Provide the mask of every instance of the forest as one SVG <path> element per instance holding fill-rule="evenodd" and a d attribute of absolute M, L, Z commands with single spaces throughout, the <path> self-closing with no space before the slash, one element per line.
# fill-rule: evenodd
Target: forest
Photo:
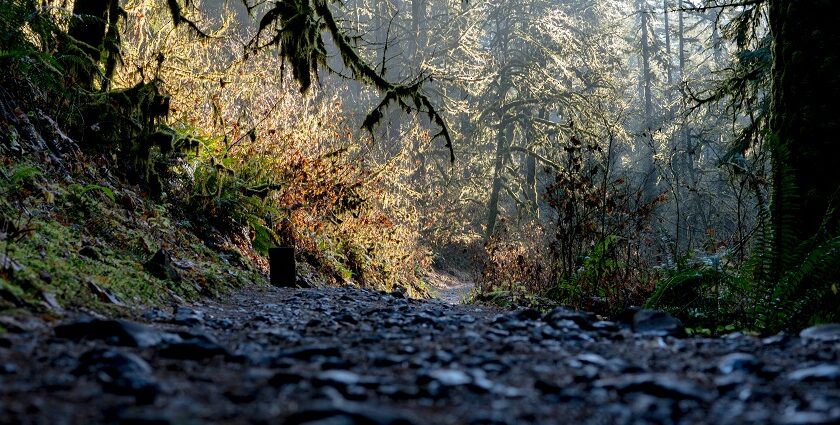
<path fill-rule="evenodd" d="M 430 296 L 427 271 L 455 269 L 476 285 L 468 299 L 507 305 L 562 305 L 613 315 L 635 305 L 668 310 L 699 331 L 714 334 L 732 330 L 777 331 L 838 319 L 837 171 L 829 147 L 838 125 L 832 100 L 838 89 L 837 36 L 827 18 L 831 5 L 758 0 L 741 3 L 662 0 L 482 2 L 289 0 L 270 3 L 87 0 L 67 1 L 9 0 L 2 4 L 2 139 L 3 179 L 2 228 L 4 301 L 21 306 L 51 291 L 71 303 L 84 303 L 82 289 L 64 287 L 81 264 L 53 257 L 37 236 L 74 243 L 82 258 L 105 255 L 134 264 L 162 248 L 207 257 L 191 240 L 167 240 L 166 232 L 200 239 L 255 274 L 266 271 L 266 254 L 271 246 L 294 246 L 306 273 L 328 284 L 403 291 L 414 297 Z M 91 286 L 142 301 L 159 282 L 150 280 L 123 288 L 106 277 Z M 218 278 L 192 275 L 180 295 L 217 291 Z M 138 216 L 112 217 L 112 204 L 136 211 Z M 61 269 L 54 282 L 36 275 Z M 120 226 L 146 235 L 129 236 Z"/>
<path fill-rule="evenodd" d="M 835 423 L 840 420 L 840 209 L 840 167 L 833 150 L 840 135 L 840 1 L 824 0 L 1 0 L 0 5 L 0 423 L 202 423 L 371 424 L 456 423 Z M 286 249 L 291 276 L 275 287 L 277 248 Z"/>

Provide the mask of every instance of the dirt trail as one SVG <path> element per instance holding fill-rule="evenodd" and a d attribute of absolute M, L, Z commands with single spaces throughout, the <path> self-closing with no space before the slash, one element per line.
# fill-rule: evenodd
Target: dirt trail
<path fill-rule="evenodd" d="M 437 293 L 437 298 L 449 304 L 461 304 L 470 297 L 469 296 L 475 285 L 469 273 L 462 270 L 448 268 L 440 269 L 435 268 L 426 275 L 426 280 Z"/>
<path fill-rule="evenodd" d="M 779 335 L 763 339 L 739 334 L 720 339 L 685 338 L 681 325 L 665 313 L 639 311 L 626 323 L 607 322 L 592 314 L 559 308 L 545 314 L 532 310 L 509 312 L 472 305 L 453 305 L 437 300 L 407 300 L 399 295 L 352 289 L 303 289 L 249 288 L 221 301 L 144 312 L 133 320 L 91 319 L 74 313 L 57 323 L 31 316 L 0 317 L 5 334 L 0 335 L 0 424 L 303 424 L 412 425 L 435 424 L 697 424 L 840 424 L 840 324 L 812 328 L 799 335 Z"/>

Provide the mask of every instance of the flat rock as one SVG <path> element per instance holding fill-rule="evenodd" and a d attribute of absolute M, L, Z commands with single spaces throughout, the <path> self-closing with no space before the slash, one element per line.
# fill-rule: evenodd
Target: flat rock
<path fill-rule="evenodd" d="M 139 404 L 148 404 L 154 401 L 160 390 L 159 386 L 152 376 L 152 368 L 148 363 L 138 356 L 132 353 L 111 349 L 94 349 L 83 354 L 79 361 L 79 365 L 73 372 L 77 375 L 94 375 L 106 391 L 118 394 L 135 396 Z"/>
<path fill-rule="evenodd" d="M 301 425 L 308 424 L 313 425 L 317 424 L 324 425 L 329 424 L 340 425 L 412 425 L 419 422 L 412 421 L 409 416 L 398 411 L 377 405 L 359 404 L 344 401 L 339 403 L 324 402 L 309 405 L 288 416 L 282 424 L 287 425 Z"/>
<path fill-rule="evenodd" d="M 161 322 L 170 321 L 172 316 L 169 314 L 157 308 L 153 308 L 146 311 L 142 314 L 142 318 L 148 321 L 155 322 Z"/>
<path fill-rule="evenodd" d="M 78 373 L 89 373 L 101 371 L 105 371 L 114 374 L 134 373 L 147 374 L 152 373 L 152 368 L 147 362 L 135 354 L 114 349 L 93 349 L 83 354 L 80 358 L 80 364 L 75 371 Z"/>
<path fill-rule="evenodd" d="M 592 365 L 602 369 L 620 373 L 628 370 L 630 367 L 625 361 L 619 358 L 615 358 L 607 359 L 597 354 L 591 353 L 582 353 L 572 358 L 569 364 L 573 367 L 581 368 L 585 365 Z"/>
<path fill-rule="evenodd" d="M 473 380 L 468 374 L 463 371 L 455 369 L 436 369 L 428 372 L 425 376 L 432 380 L 436 381 L 445 386 L 459 386 L 471 383 Z"/>
<path fill-rule="evenodd" d="M 318 374 L 316 381 L 326 384 L 338 384 L 346 386 L 355 385 L 359 384 L 362 380 L 362 377 L 358 374 L 345 370 L 329 370 Z"/>
<path fill-rule="evenodd" d="M 122 320 L 108 320 L 92 319 L 57 326 L 54 331 L 56 336 L 60 338 L 75 340 L 103 340 L 110 344 L 137 347 L 152 347 L 167 343 L 180 341 L 180 337 L 174 334 L 161 331 L 139 323 Z"/>
<path fill-rule="evenodd" d="M 310 346 L 293 349 L 279 353 L 276 357 L 287 357 L 302 360 L 310 360 L 316 357 L 339 357 L 341 354 L 341 350 L 338 346 L 317 345 L 315 346 Z"/>
<path fill-rule="evenodd" d="M 632 325 L 633 331 L 637 333 L 649 335 L 683 337 L 687 335 L 681 322 L 666 312 L 651 310 L 637 310 L 634 315 Z"/>
<path fill-rule="evenodd" d="M 810 382 L 813 381 L 840 381 L 840 366 L 833 364 L 823 364 L 815 366 L 799 369 L 787 375 L 789 380 L 796 381 Z"/>
<path fill-rule="evenodd" d="M 230 356 L 228 349 L 212 341 L 194 338 L 187 340 L 169 343 L 158 350 L 158 354 L 167 358 L 187 360 L 201 360 L 211 358 L 218 356 Z"/>
<path fill-rule="evenodd" d="M 173 320 L 173 323 L 188 326 L 194 326 L 202 324 L 204 321 L 204 313 L 201 311 L 186 307 L 181 306 L 176 308 Z"/>
<path fill-rule="evenodd" d="M 806 340 L 833 342 L 840 341 L 840 324 L 823 324 L 810 327 L 805 329 L 800 332 L 800 337 Z"/>
<path fill-rule="evenodd" d="M 542 320 L 552 326 L 558 329 L 568 327 L 568 322 L 573 322 L 578 328 L 589 330 L 593 329 L 593 323 L 599 320 L 597 318 L 593 313 L 576 311 L 561 307 L 557 307 L 544 315 Z"/>
<path fill-rule="evenodd" d="M 714 398 L 714 394 L 703 387 L 690 381 L 681 379 L 674 376 L 657 374 L 638 374 L 634 375 L 626 375 L 618 377 L 599 380 L 593 384 L 597 387 L 613 389 L 622 394 L 638 392 L 644 393 L 663 398 L 680 399 L 691 399 L 699 401 L 708 401 Z"/>
<path fill-rule="evenodd" d="M 718 362 L 718 370 L 724 374 L 730 374 L 736 372 L 751 372 L 756 370 L 760 365 L 760 361 L 753 355 L 745 353 L 733 353 L 725 356 Z"/>

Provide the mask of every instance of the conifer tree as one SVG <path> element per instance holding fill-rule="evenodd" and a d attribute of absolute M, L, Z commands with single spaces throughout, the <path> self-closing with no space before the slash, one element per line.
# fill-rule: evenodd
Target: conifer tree
<path fill-rule="evenodd" d="M 772 201 L 774 274 L 784 273 L 796 259 L 795 250 L 808 247 L 800 246 L 811 239 L 816 243 L 828 236 L 837 234 L 840 214 L 837 210 L 840 193 L 840 168 L 834 155 L 840 136 L 840 118 L 837 114 L 837 103 L 840 99 L 840 29 L 835 18 L 840 15 L 840 2 L 828 0 L 769 0 L 771 32 L 774 38 L 773 63 L 771 134 L 774 140 L 773 173 L 774 195 Z"/>

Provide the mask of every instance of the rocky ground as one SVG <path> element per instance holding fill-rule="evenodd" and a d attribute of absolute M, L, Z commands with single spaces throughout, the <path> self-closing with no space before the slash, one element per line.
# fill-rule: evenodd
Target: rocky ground
<path fill-rule="evenodd" d="M 720 339 L 684 338 L 680 326 L 665 314 L 642 311 L 623 317 L 624 322 L 601 321 L 594 315 L 557 309 L 543 316 L 534 310 L 507 312 L 478 307 L 402 299 L 400 295 L 349 289 L 268 289 L 245 290 L 222 302 L 146 312 L 130 321 L 70 315 L 56 324 L 28 316 L 0 317 L 5 334 L 0 335 L 0 423 L 19 424 L 198 424 L 202 423 L 311 424 L 477 424 L 572 423 L 757 423 L 813 424 L 840 423 L 840 325 L 829 325 L 806 330 L 800 335 L 759 338 L 737 334 Z"/>

